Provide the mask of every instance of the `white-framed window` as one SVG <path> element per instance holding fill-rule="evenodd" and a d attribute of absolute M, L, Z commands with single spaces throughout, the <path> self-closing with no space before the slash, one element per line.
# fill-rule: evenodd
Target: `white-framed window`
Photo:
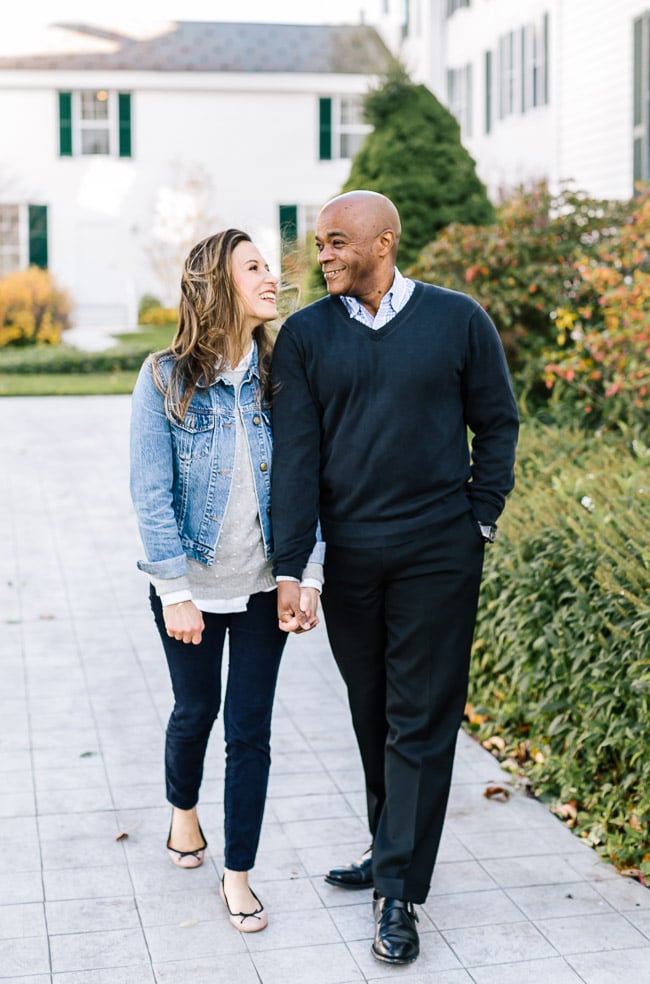
<path fill-rule="evenodd" d="M 116 94 L 105 90 L 82 90 L 73 94 L 73 112 L 74 130 L 80 155 L 111 155 L 111 147 L 115 147 L 117 138 L 116 101 Z"/>
<path fill-rule="evenodd" d="M 26 231 L 23 227 L 25 222 L 24 209 L 21 216 L 21 206 L 15 204 L 0 204 L 0 278 L 27 266 L 26 245 Z"/>
<path fill-rule="evenodd" d="M 519 88 L 519 73 L 520 61 L 518 53 L 520 33 L 511 31 L 499 38 L 499 118 L 503 119 L 513 114 L 516 109 L 516 99 Z"/>
<path fill-rule="evenodd" d="M 465 7 L 469 7 L 471 4 L 470 0 L 447 0 L 447 17 L 451 17 L 455 11 L 461 8 Z"/>
<path fill-rule="evenodd" d="M 131 157 L 131 94 L 107 89 L 82 89 L 68 92 L 59 92 L 59 152 L 61 157 L 80 156 L 97 156 Z"/>
<path fill-rule="evenodd" d="M 402 39 L 404 39 L 410 35 L 411 31 L 411 5 L 410 0 L 402 0 L 402 22 L 401 31 Z"/>
<path fill-rule="evenodd" d="M 499 37 L 496 54 L 487 51 L 485 58 L 486 107 L 485 132 L 490 132 L 493 125 L 493 101 L 500 120 L 519 112 L 523 113 L 548 104 L 549 57 L 548 52 L 548 13 L 535 20 Z M 496 98 L 492 98 L 492 87 Z"/>
<path fill-rule="evenodd" d="M 48 260 L 47 206 L 22 203 L 0 203 L 0 278 L 33 264 L 46 269 Z"/>
<path fill-rule="evenodd" d="M 650 12 L 646 12 L 633 21 L 633 100 L 632 104 L 633 170 L 633 183 L 647 181 L 650 176 L 650 18 Z"/>
<path fill-rule="evenodd" d="M 545 105 L 548 101 L 548 92 L 547 88 L 548 80 L 547 55 L 548 49 L 548 14 L 525 26 L 522 39 L 523 49 L 522 56 L 523 76 L 522 83 L 523 87 L 522 100 L 524 111 Z"/>
<path fill-rule="evenodd" d="M 472 108 L 473 93 L 472 80 L 472 65 L 469 63 L 463 67 L 455 69 L 449 69 L 447 73 L 447 97 L 449 110 L 459 123 L 462 138 L 472 138 L 472 119 L 473 115 Z"/>
<path fill-rule="evenodd" d="M 349 159 L 355 156 L 365 137 L 373 128 L 363 121 L 363 101 L 361 96 L 353 95 L 323 97 L 319 99 L 319 160 Z"/>

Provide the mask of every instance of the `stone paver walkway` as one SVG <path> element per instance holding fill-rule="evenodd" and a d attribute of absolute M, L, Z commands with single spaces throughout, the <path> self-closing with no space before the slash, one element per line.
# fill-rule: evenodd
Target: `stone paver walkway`
<path fill-rule="evenodd" d="M 343 691 L 322 630 L 290 641 L 283 664 L 274 719 L 270 794 L 254 885 L 271 912 L 268 930 L 245 938 L 230 928 L 216 890 L 222 863 L 222 732 L 218 725 L 210 746 L 200 814 L 210 845 L 210 860 L 198 871 L 182 871 L 169 864 L 164 848 L 170 814 L 163 792 L 162 747 L 171 689 L 146 599 L 147 584 L 134 567 L 140 548 L 127 488 L 128 398 L 0 399 L 0 920 L 0 984 L 340 984 L 397 979 L 417 984 L 650 984 L 650 890 L 615 873 L 539 804 L 516 793 L 506 804 L 484 798 L 486 783 L 507 780 L 490 754 L 461 733 L 447 825 L 429 900 L 420 910 L 421 958 L 408 969 L 376 963 L 369 953 L 372 924 L 369 892 L 346 893 L 325 885 L 322 875 L 329 866 L 355 858 L 367 845 L 361 773 Z"/>

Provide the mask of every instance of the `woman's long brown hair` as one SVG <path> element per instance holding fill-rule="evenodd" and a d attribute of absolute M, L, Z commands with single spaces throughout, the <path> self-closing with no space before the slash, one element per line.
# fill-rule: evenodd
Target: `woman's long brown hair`
<path fill-rule="evenodd" d="M 245 354 L 244 310 L 235 286 L 232 271 L 232 252 L 241 242 L 252 242 L 249 235 L 237 229 L 228 229 L 205 239 L 195 245 L 186 259 L 182 273 L 178 328 L 169 348 L 152 355 L 153 379 L 165 398 L 165 410 L 170 419 L 183 420 L 197 385 L 210 385 L 226 364 L 235 365 Z M 270 393 L 270 365 L 273 337 L 262 323 L 254 329 L 253 337 L 257 343 L 261 391 L 259 398 Z M 160 357 L 169 354 L 175 357 L 167 387 L 163 384 L 158 364 Z"/>

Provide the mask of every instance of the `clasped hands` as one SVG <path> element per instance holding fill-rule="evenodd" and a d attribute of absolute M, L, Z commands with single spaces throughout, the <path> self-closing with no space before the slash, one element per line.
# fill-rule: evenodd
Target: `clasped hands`
<path fill-rule="evenodd" d="M 310 630 L 318 624 L 319 620 L 317 615 L 319 598 L 319 592 L 313 588 L 302 588 L 298 582 L 288 581 L 278 583 L 278 608 L 279 628 L 283 631 L 299 634 Z M 192 601 L 188 600 L 163 607 L 163 618 L 168 636 L 184 643 L 196 645 L 200 644 L 205 626 L 202 613 Z"/>
<path fill-rule="evenodd" d="M 304 588 L 296 581 L 279 581 L 277 589 L 278 615 L 279 627 L 283 632 L 299 634 L 311 630 L 318 624 L 319 620 L 317 615 L 319 599 L 319 592 L 314 588 Z"/>

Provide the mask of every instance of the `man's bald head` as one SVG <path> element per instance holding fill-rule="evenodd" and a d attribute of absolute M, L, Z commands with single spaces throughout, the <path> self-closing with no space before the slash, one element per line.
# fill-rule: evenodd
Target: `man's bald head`
<path fill-rule="evenodd" d="M 390 230 L 394 234 L 396 255 L 401 232 L 401 223 L 397 208 L 389 198 L 377 192 L 366 190 L 354 190 L 335 197 L 324 205 L 319 215 L 319 220 L 333 213 L 337 213 L 352 221 L 358 227 L 362 225 L 367 236 L 374 238 L 386 230 Z"/>

